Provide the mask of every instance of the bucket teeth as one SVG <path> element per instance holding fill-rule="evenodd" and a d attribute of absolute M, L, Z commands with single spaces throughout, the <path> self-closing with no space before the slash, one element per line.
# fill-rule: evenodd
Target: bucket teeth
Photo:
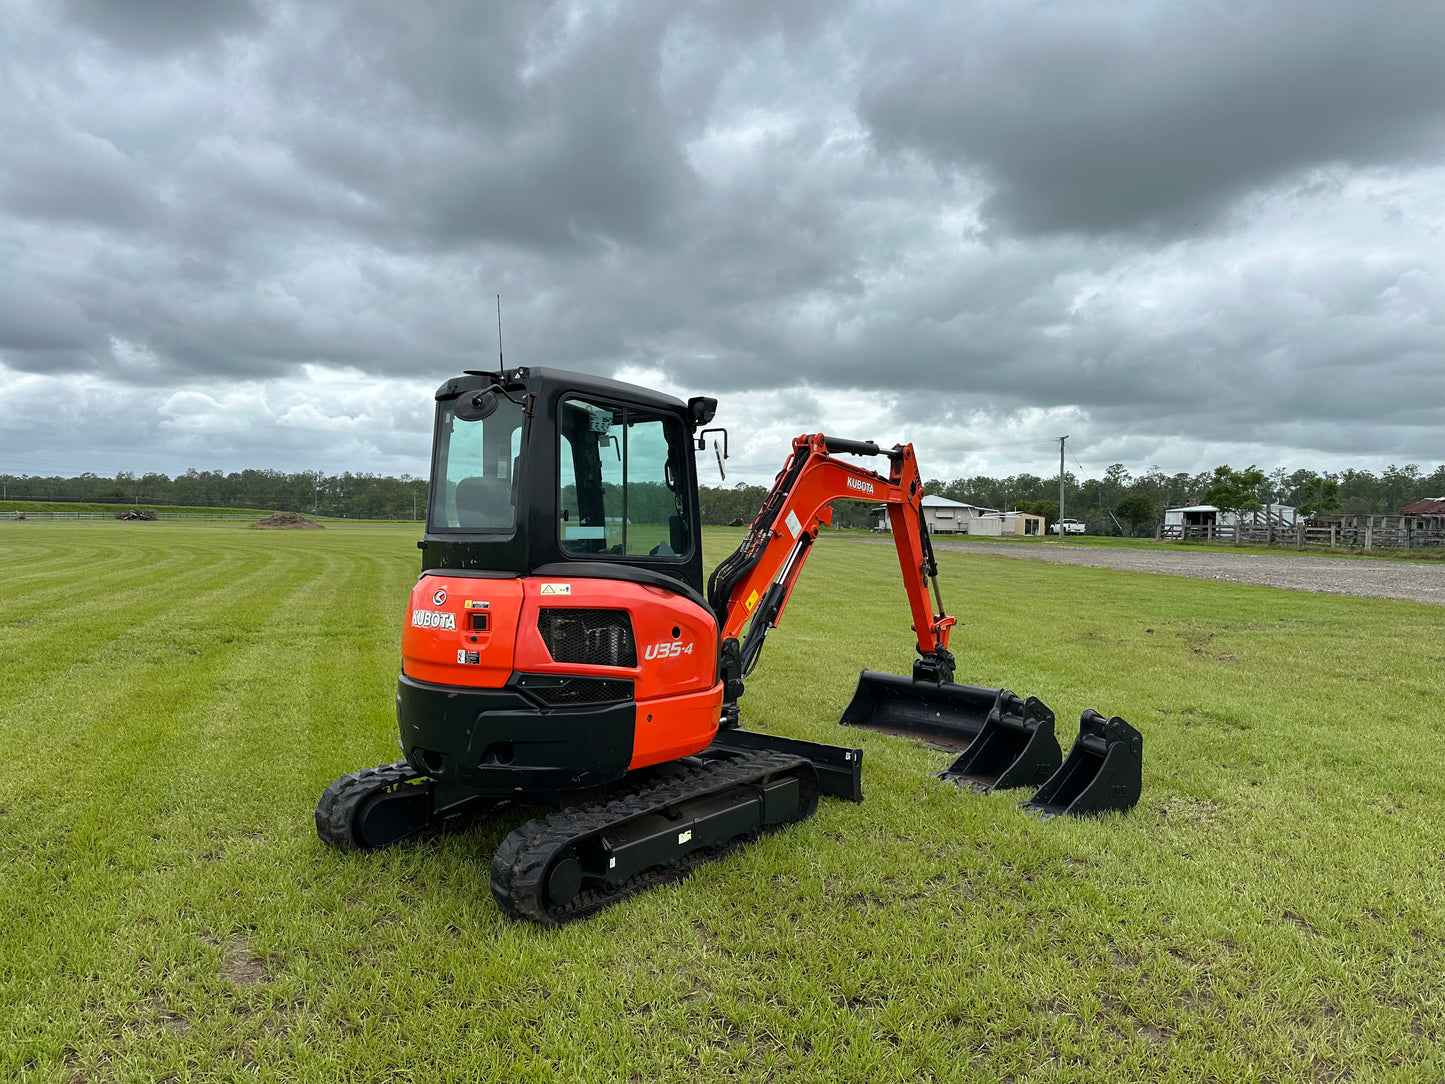
<path fill-rule="evenodd" d="M 1000 690 L 996 701 L 976 739 L 939 778 L 979 792 L 1026 787 L 1037 787 L 1048 780 L 1060 767 L 1062 756 L 1054 731 L 1055 718 L 1051 710 L 1035 697 L 1020 698 L 1008 690 Z"/>
<path fill-rule="evenodd" d="M 1087 709 L 1081 714 L 1079 734 L 1067 758 L 1062 765 L 1021 808 L 1049 817 L 1061 815 L 1091 815 L 1131 809 L 1139 800 L 1142 782 L 1142 735 L 1122 718 L 1115 716 L 1107 718 L 1092 709 Z"/>

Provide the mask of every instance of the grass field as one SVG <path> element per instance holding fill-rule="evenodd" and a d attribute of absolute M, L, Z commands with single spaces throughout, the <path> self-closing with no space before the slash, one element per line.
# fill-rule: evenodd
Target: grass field
<path fill-rule="evenodd" d="M 171 514 L 235 516 L 244 515 L 266 516 L 270 511 L 242 508 L 202 506 L 158 505 L 148 502 L 126 503 L 78 502 L 15 500 L 0 501 L 0 516 L 10 516 L 16 513 L 56 513 L 118 516 L 134 508 L 148 508 L 153 511 Z"/>
<path fill-rule="evenodd" d="M 1127 817 L 1042 822 L 1015 809 L 1019 794 L 974 797 L 930 778 L 949 758 L 915 743 L 833 727 L 862 666 L 907 673 L 913 646 L 894 554 L 874 546 L 819 546 L 742 702 L 747 726 L 865 746 L 863 805 L 826 802 L 814 819 L 581 925 L 552 931 L 502 921 L 486 889 L 490 852 L 518 814 L 467 833 L 369 855 L 338 855 L 316 841 L 311 810 L 336 775 L 397 756 L 392 704 L 402 609 L 418 568 L 414 529 L 267 532 L 221 525 L 0 523 L 0 730 L 7 752 L 0 766 L 0 1079 L 31 1081 L 859 1081 L 1441 1081 L 1445 1046 L 1445 608 L 940 553 L 944 597 L 958 612 L 959 679 L 1040 696 L 1059 713 L 1063 737 L 1084 706 L 1124 715 L 1145 733 L 1143 800 Z"/>

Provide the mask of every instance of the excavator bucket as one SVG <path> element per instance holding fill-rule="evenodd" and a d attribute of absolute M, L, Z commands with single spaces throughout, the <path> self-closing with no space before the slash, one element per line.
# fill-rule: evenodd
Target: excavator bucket
<path fill-rule="evenodd" d="M 998 706 L 1001 697 L 1014 695 L 1003 690 L 907 678 L 899 675 L 863 670 L 853 697 L 839 721 L 840 725 L 864 728 L 895 736 L 916 738 L 949 751 L 959 752 L 970 747 Z"/>
<path fill-rule="evenodd" d="M 1142 735 L 1119 716 L 1107 718 L 1092 709 L 1086 709 L 1081 716 L 1079 733 L 1069 755 L 1062 765 L 1021 808 L 1051 817 L 1061 815 L 1091 815 L 1114 811 L 1127 811 L 1139 801 L 1142 779 Z"/>
<path fill-rule="evenodd" d="M 1062 754 L 1055 735 L 1053 712 L 1035 697 L 1021 698 L 1006 690 L 999 690 L 997 700 L 977 738 L 939 778 L 979 792 L 1026 787 L 1037 787 L 1049 780 L 1062 764 Z"/>

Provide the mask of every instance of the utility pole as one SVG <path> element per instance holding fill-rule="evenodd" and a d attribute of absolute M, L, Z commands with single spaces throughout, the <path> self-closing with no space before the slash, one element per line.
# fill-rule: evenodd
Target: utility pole
<path fill-rule="evenodd" d="M 1065 530 L 1063 525 L 1065 488 L 1064 474 L 1065 466 L 1065 443 L 1069 436 L 1065 435 L 1059 438 L 1060 446 L 1059 491 L 1059 518 L 1058 522 L 1059 542 L 1063 543 L 1065 539 Z"/>

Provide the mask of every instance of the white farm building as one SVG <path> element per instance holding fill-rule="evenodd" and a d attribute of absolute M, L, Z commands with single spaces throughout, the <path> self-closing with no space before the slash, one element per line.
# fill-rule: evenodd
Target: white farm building
<path fill-rule="evenodd" d="M 999 510 L 977 506 L 935 495 L 925 495 L 921 501 L 922 514 L 930 533 L 938 534 L 955 533 L 969 533 L 972 526 L 985 516 L 999 516 Z M 890 527 L 886 504 L 872 507 L 874 530 L 889 531 Z M 987 533 L 1000 533 L 996 530 Z"/>
<path fill-rule="evenodd" d="M 1234 526 L 1241 518 L 1233 512 L 1224 512 L 1214 505 L 1200 504 L 1183 507 L 1165 509 L 1164 527 Z M 1298 518 L 1296 508 L 1287 505 L 1271 504 L 1257 512 L 1243 517 L 1246 525 L 1265 525 L 1271 522 L 1276 526 L 1294 526 Z"/>

